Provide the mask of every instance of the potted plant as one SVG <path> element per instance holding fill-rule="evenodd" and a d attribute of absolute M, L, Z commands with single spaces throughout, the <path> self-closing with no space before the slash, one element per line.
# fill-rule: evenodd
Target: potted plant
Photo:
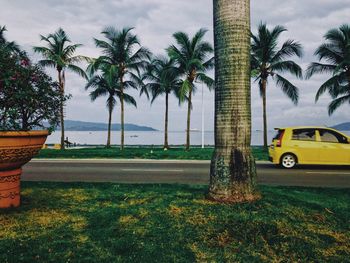
<path fill-rule="evenodd" d="M 13 51 L 6 47 L 0 45 L 0 208 L 16 207 L 20 205 L 20 178 L 22 170 L 21 167 L 40 151 L 50 131 L 56 127 L 59 121 L 59 107 L 61 100 L 65 100 L 68 98 L 61 95 L 58 84 L 51 79 L 39 66 L 31 63 L 27 55 L 23 52 L 17 50 Z"/>

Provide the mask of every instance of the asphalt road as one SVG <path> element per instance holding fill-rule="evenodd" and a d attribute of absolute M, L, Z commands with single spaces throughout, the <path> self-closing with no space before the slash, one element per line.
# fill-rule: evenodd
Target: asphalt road
<path fill-rule="evenodd" d="M 129 183 L 168 183 L 191 184 L 208 184 L 209 180 L 209 169 L 210 163 L 207 161 L 161 161 L 139 160 L 33 160 L 23 167 L 22 181 L 43 181 L 66 182 L 106 182 Z M 302 186 L 325 187 L 335 187 L 350 188 L 350 166 L 301 166 L 291 170 L 287 170 L 279 168 L 269 163 L 257 163 L 258 182 L 261 184 L 276 185 Z"/>

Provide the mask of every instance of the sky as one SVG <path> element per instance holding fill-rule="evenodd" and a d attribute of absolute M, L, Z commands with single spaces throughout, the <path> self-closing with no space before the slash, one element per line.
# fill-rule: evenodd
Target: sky
<path fill-rule="evenodd" d="M 98 57 L 100 52 L 94 45 L 93 38 L 103 38 L 100 32 L 107 26 L 113 26 L 119 29 L 126 27 L 135 27 L 134 32 L 139 36 L 142 45 L 148 48 L 155 54 L 165 54 L 164 49 L 174 42 L 172 34 L 181 30 L 192 36 L 199 28 L 207 28 L 206 40 L 213 43 L 212 8 L 212 0 L 132 0 L 44 0 L 0 0 L 0 25 L 6 25 L 8 31 L 6 35 L 8 40 L 14 40 L 31 55 L 34 61 L 41 59 L 37 54 L 33 54 L 32 47 L 44 45 L 39 36 L 52 33 L 62 26 L 73 42 L 83 44 L 76 54 L 92 57 Z M 281 42 L 287 39 L 298 40 L 304 47 L 304 58 L 296 60 L 305 70 L 309 63 L 317 60 L 313 55 L 315 50 L 323 41 L 323 36 L 328 30 L 349 22 L 350 0 L 290 0 L 286 1 L 274 0 L 251 0 L 251 11 L 252 31 L 255 32 L 258 24 L 262 21 L 267 23 L 270 28 L 276 25 L 283 25 L 289 30 L 281 35 Z M 268 84 L 267 97 L 268 126 L 271 131 L 275 127 L 301 125 L 332 125 L 349 121 L 348 105 L 341 106 L 330 118 L 326 109 L 331 99 L 325 94 L 316 104 L 314 99 L 317 89 L 329 76 L 316 75 L 311 80 L 299 80 L 287 75 L 288 79 L 300 89 L 300 101 L 296 107 L 271 80 Z M 72 73 L 66 72 L 66 91 L 73 96 L 66 107 L 66 119 L 99 122 L 107 122 L 108 117 L 104 97 L 92 103 L 88 92 L 84 90 L 85 81 Z M 140 98 L 137 91 L 129 91 L 137 100 L 137 108 L 126 106 L 125 119 L 127 123 L 150 126 L 160 130 L 164 129 L 164 112 L 165 98 L 159 98 L 152 104 L 144 97 Z M 205 122 L 205 130 L 214 130 L 214 93 L 199 85 L 193 100 L 192 129 L 201 129 L 202 99 L 202 87 Z M 179 106 L 177 98 L 170 97 L 169 130 L 176 131 L 185 131 L 187 105 Z M 252 122 L 253 130 L 262 130 L 262 103 L 256 83 L 252 83 Z M 120 123 L 120 110 L 118 106 L 114 111 L 113 122 Z M 53 70 L 48 72 L 56 79 L 56 74 Z"/>

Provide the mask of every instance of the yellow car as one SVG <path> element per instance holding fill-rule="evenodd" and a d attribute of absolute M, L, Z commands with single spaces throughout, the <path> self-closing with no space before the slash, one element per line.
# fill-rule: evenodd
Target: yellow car
<path fill-rule="evenodd" d="M 273 139 L 269 149 L 269 157 L 270 161 L 285 168 L 293 168 L 297 164 L 313 164 L 336 165 L 350 165 L 350 137 L 334 129 L 323 127 L 289 127 L 285 128 L 276 128 L 277 134 Z"/>

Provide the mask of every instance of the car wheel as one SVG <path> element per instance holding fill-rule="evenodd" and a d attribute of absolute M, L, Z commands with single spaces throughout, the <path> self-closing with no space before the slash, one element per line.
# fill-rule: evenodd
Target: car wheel
<path fill-rule="evenodd" d="M 281 166 L 288 169 L 294 168 L 297 163 L 297 160 L 295 155 L 291 154 L 286 154 L 282 156 L 281 161 Z"/>

